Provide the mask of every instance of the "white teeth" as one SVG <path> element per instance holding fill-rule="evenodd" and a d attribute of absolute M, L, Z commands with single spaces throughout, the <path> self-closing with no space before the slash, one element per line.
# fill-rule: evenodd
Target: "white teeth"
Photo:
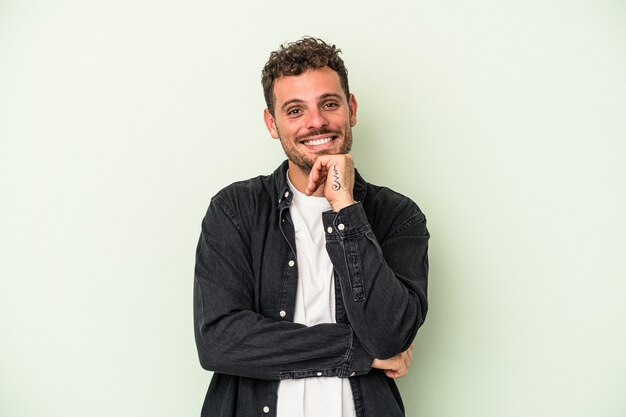
<path fill-rule="evenodd" d="M 315 146 L 324 144 L 329 142 L 334 138 L 330 137 L 327 137 L 329 138 L 317 139 L 318 140 L 305 141 L 304 144 L 308 146 Z"/>

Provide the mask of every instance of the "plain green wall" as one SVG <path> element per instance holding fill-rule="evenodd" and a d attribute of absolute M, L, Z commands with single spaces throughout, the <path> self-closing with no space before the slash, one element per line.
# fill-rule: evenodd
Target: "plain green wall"
<path fill-rule="evenodd" d="M 370 182 L 385 184 L 415 199 L 428 216 L 431 235 L 430 315 L 418 336 L 411 374 L 400 382 L 410 417 L 624 417 L 626 413 L 626 144 L 626 4 L 622 1 L 403 1 L 231 2 L 122 0 L 57 1 L 0 0 L 0 411 L 1 417 L 197 417 L 210 376 L 198 366 L 192 330 L 192 285 L 194 254 L 201 219 L 212 195 L 230 182 L 269 172 L 284 158 L 278 142 L 271 140 L 263 125 L 260 71 L 271 49 L 309 33 L 339 44 L 349 69 L 352 89 L 360 103 L 353 156 L 359 169 Z"/>

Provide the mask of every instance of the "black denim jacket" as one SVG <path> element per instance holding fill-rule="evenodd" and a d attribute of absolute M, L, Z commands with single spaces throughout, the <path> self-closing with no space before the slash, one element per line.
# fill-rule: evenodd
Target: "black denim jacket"
<path fill-rule="evenodd" d="M 194 288 L 195 337 L 201 365 L 214 373 L 202 410 L 202 417 L 229 417 L 276 416 L 277 386 L 282 378 L 333 377 L 350 378 L 357 417 L 393 417 L 404 415 L 403 403 L 394 382 L 377 369 L 370 369 L 373 358 L 388 358 L 408 348 L 425 318 L 427 309 L 428 235 L 425 218 L 415 202 L 389 189 L 368 184 L 356 173 L 354 199 L 360 202 L 337 212 L 322 213 L 328 252 L 334 267 L 336 296 L 336 322 L 309 326 L 293 323 L 298 275 L 294 228 L 289 213 L 292 194 L 286 182 L 287 161 L 272 174 L 235 183 L 219 192 L 212 200 L 202 224 L 202 230 L 197 249 Z"/>

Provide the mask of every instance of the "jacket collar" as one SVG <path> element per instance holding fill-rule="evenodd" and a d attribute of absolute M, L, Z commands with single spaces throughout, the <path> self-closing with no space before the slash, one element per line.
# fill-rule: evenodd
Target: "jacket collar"
<path fill-rule="evenodd" d="M 278 204 L 280 208 L 288 207 L 292 200 L 293 196 L 286 179 L 286 176 L 288 168 L 288 160 L 285 160 L 272 174 L 272 180 L 276 187 L 277 197 Z M 364 201 L 366 194 L 366 182 L 355 168 L 355 182 L 353 190 L 353 196 L 356 201 Z"/>

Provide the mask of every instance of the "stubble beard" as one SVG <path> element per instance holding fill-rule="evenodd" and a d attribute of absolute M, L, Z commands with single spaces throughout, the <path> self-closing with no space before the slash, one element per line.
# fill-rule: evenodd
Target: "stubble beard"
<path fill-rule="evenodd" d="M 287 147 L 281 137 L 280 142 L 288 159 L 293 163 L 304 173 L 308 175 L 312 169 L 316 159 L 311 159 L 305 155 L 299 152 L 293 147 Z M 343 142 L 337 154 L 346 154 L 350 152 L 352 144 L 352 133 L 351 128 L 348 128 L 344 137 Z M 315 132 L 309 136 L 321 135 L 329 133 L 335 134 L 340 133 L 328 130 L 322 130 Z M 320 155 L 331 154 L 331 152 L 326 151 L 322 151 L 317 154 Z M 299 142 L 302 139 L 298 139 Z"/>

